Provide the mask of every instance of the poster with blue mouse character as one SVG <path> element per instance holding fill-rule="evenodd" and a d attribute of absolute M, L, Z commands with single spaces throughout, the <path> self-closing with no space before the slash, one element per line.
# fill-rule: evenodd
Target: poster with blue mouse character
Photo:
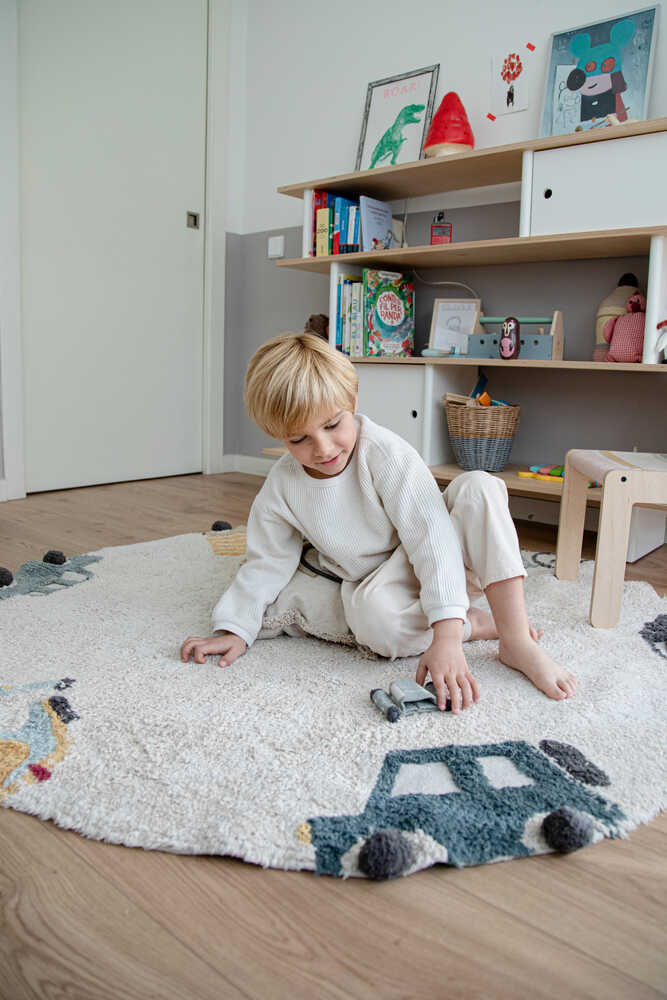
<path fill-rule="evenodd" d="M 655 38 L 657 34 L 658 5 L 552 35 L 550 58 L 547 73 L 540 136 L 559 135 L 631 121 L 639 121 L 646 117 Z"/>

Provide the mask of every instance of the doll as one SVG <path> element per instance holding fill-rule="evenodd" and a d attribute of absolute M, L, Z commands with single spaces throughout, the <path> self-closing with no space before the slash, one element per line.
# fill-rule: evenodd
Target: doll
<path fill-rule="evenodd" d="M 604 338 L 610 345 L 608 360 L 625 363 L 636 363 L 642 360 L 645 321 L 646 300 L 644 296 L 636 292 L 627 299 L 625 313 L 607 321 L 603 329 Z"/>

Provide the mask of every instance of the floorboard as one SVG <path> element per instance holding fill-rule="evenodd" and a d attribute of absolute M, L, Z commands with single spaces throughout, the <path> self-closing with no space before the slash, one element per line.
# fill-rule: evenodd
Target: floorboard
<path fill-rule="evenodd" d="M 261 869 L 229 858 L 191 857 L 119 847 L 91 840 L 11 809 L 0 810 L 0 1000 L 39 1000 L 64 997 L 91 1000 L 286 998 L 466 998 L 651 998 L 667 996 L 665 924 L 667 820 L 664 815 L 633 832 L 627 840 L 605 841 L 567 858 L 550 855 L 461 870 L 434 868 L 405 879 L 380 884 Z M 262 478 L 238 474 L 189 476 L 36 494 L 0 505 L 0 564 L 12 569 L 54 547 L 71 554 L 209 528 L 215 519 L 244 523 Z M 629 567 L 627 577 L 646 580 L 667 594 L 667 546 Z M 523 547 L 554 552 L 555 528 L 521 522 L 517 525 Z M 586 536 L 585 555 L 593 556 L 594 536 Z"/>

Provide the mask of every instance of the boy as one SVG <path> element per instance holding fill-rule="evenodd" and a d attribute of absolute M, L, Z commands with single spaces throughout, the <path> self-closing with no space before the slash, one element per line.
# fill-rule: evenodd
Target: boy
<path fill-rule="evenodd" d="M 214 636 L 188 638 L 181 647 L 181 659 L 204 663 L 207 654 L 220 654 L 219 666 L 231 665 L 257 637 L 265 609 L 289 583 L 299 564 L 304 537 L 320 552 L 320 566 L 341 579 L 341 594 L 347 623 L 358 642 L 386 657 L 420 656 L 415 680 L 422 685 L 430 672 L 441 710 L 449 693 L 454 714 L 479 699 L 479 685 L 467 667 L 462 642 L 498 637 L 500 661 L 520 671 L 550 698 L 563 699 L 574 695 L 577 681 L 536 643 L 537 633 L 529 626 L 523 594 L 524 569 L 503 481 L 480 471 L 461 474 L 441 495 L 432 475 L 416 451 L 401 438 L 356 413 L 358 379 L 350 360 L 311 334 L 289 334 L 265 343 L 251 359 L 246 378 L 245 402 L 249 413 L 262 430 L 283 442 L 289 452 L 276 463 L 252 505 L 247 528 L 247 560 L 213 611 Z M 494 618 L 470 606 L 468 591 L 481 582 Z"/>

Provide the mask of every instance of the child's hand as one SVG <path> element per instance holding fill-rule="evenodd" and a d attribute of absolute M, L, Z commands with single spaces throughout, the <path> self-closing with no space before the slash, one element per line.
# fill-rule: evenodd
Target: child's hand
<path fill-rule="evenodd" d="M 422 654 L 416 674 L 416 682 L 423 686 L 429 672 L 436 692 L 439 709 L 445 709 L 448 691 L 453 713 L 458 714 L 462 708 L 467 708 L 479 699 L 480 692 L 478 683 L 468 668 L 460 639 L 450 636 L 442 638 L 435 637 L 429 648 Z"/>
<path fill-rule="evenodd" d="M 188 637 L 181 647 L 181 659 L 187 663 L 191 655 L 196 663 L 205 663 L 207 654 L 221 655 L 218 665 L 222 667 L 231 665 L 237 658 L 245 652 L 247 645 L 245 641 L 235 634 L 227 632 L 228 633 L 216 634 L 207 638 L 199 637 Z"/>

